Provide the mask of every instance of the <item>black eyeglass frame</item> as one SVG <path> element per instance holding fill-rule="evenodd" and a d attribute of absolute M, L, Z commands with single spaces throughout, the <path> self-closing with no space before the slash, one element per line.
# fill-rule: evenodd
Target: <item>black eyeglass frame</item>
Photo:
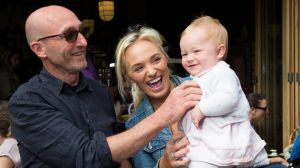
<path fill-rule="evenodd" d="M 70 43 L 74 43 L 77 39 L 78 38 L 78 34 L 80 33 L 86 38 L 88 38 L 89 30 L 89 28 L 87 27 L 84 27 L 80 28 L 80 30 L 76 30 L 75 28 L 71 28 L 67 29 L 64 33 L 53 35 L 47 36 L 37 39 L 37 41 L 39 41 L 47 39 L 56 37 L 65 38 L 66 41 Z"/>
<path fill-rule="evenodd" d="M 264 107 L 255 107 L 253 108 L 260 109 L 266 111 L 268 108 L 268 106 Z"/>

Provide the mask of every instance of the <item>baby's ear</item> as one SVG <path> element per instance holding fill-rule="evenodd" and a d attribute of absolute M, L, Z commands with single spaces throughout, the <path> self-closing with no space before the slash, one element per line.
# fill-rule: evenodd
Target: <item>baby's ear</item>
<path fill-rule="evenodd" d="M 217 49 L 218 53 L 218 57 L 219 59 L 223 59 L 224 55 L 225 57 L 226 49 L 224 44 L 220 44 Z"/>

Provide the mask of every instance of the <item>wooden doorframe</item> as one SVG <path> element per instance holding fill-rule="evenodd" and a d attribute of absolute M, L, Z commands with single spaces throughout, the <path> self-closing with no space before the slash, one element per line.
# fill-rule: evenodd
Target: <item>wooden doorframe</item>
<path fill-rule="evenodd" d="M 300 37 L 300 26 L 299 24 L 300 8 L 298 0 L 284 0 L 283 3 L 283 31 L 282 35 L 283 43 L 283 57 L 282 61 L 283 65 L 283 91 L 282 89 L 283 95 L 283 146 L 289 145 L 289 136 L 295 128 L 300 127 L 299 105 L 300 101 L 299 100 L 299 88 L 300 78 L 299 74 L 300 70 L 299 66 L 300 42 L 299 43 Z"/>

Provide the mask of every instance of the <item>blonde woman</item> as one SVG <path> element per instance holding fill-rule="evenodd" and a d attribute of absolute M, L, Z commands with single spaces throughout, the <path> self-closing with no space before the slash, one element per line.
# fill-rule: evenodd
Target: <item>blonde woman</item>
<path fill-rule="evenodd" d="M 163 37 L 153 28 L 142 26 L 136 26 L 125 35 L 119 42 L 116 51 L 116 71 L 119 91 L 122 96 L 126 96 L 126 87 L 130 87 L 134 105 L 134 110 L 126 124 L 127 130 L 133 127 L 145 118 L 155 112 L 167 98 L 173 88 L 179 85 L 183 80 L 182 78 L 172 75 L 168 67 L 169 56 L 163 47 L 164 41 Z M 177 133 L 177 124 L 173 125 L 165 128 L 154 138 L 133 156 L 134 165 L 138 168 L 169 167 L 178 167 L 187 165 L 188 160 L 182 160 L 176 158 L 178 157 L 185 156 L 188 151 L 186 147 L 189 143 L 182 132 Z"/>

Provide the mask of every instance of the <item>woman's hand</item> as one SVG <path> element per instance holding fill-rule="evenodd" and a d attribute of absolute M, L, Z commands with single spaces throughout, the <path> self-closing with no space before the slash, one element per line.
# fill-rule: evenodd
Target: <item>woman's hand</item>
<path fill-rule="evenodd" d="M 160 161 L 159 166 L 161 168 L 167 168 L 187 166 L 189 162 L 189 159 L 185 157 L 189 151 L 187 145 L 189 145 L 189 142 L 187 138 L 183 132 L 181 131 L 177 131 L 173 136 L 166 146 L 166 149 L 164 154 Z"/>

